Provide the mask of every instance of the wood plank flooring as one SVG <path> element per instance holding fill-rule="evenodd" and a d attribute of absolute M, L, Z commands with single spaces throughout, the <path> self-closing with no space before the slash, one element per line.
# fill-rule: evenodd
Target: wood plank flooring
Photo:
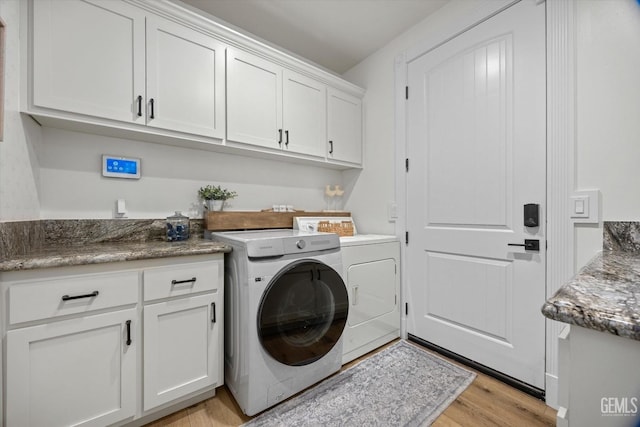
<path fill-rule="evenodd" d="M 555 426 L 556 411 L 543 402 L 488 376 L 476 371 L 477 376 L 473 383 L 437 418 L 433 425 L 437 427 L 447 427 L 522 426 L 532 427 L 541 426 Z M 226 386 L 217 389 L 215 397 L 151 423 L 148 427 L 231 427 L 238 426 L 252 418 L 242 413 Z M 392 342 L 344 366 L 345 369 L 392 344 Z"/>

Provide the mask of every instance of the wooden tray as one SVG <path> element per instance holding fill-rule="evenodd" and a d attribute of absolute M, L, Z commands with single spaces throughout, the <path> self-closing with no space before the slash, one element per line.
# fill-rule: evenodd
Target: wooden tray
<path fill-rule="evenodd" d="M 293 218 L 297 216 L 318 217 L 347 217 L 351 216 L 350 212 L 308 212 L 304 211 L 290 212 L 275 212 L 221 211 L 209 211 L 204 214 L 205 229 L 211 231 L 250 230 L 256 229 L 293 228 Z"/>

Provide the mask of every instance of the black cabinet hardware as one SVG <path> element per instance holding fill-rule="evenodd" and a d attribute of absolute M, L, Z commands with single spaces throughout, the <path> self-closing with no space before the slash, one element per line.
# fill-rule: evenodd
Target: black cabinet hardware
<path fill-rule="evenodd" d="M 197 279 L 196 277 L 192 277 L 194 278 L 183 280 L 172 280 L 171 283 L 172 285 L 188 283 L 195 283 Z"/>
<path fill-rule="evenodd" d="M 216 307 L 215 302 L 212 302 L 211 304 L 212 312 L 212 316 L 211 321 L 212 323 L 216 323 Z"/>
<path fill-rule="evenodd" d="M 96 290 L 91 293 L 87 294 L 73 296 L 67 295 L 63 295 L 62 297 L 62 301 L 66 301 L 78 299 L 95 297 L 99 295 L 99 291 Z"/>
<path fill-rule="evenodd" d="M 333 154 L 333 141 L 329 141 L 330 148 L 329 150 L 329 154 Z"/>
<path fill-rule="evenodd" d="M 279 136 L 278 143 L 280 146 L 282 143 L 282 129 L 278 129 Z"/>
<path fill-rule="evenodd" d="M 508 246 L 515 246 L 524 247 L 526 251 L 527 250 L 532 251 L 540 251 L 539 240 L 535 239 L 525 239 L 524 244 L 521 244 L 509 243 Z"/>
<path fill-rule="evenodd" d="M 127 320 L 126 323 L 127 335 L 127 339 L 126 343 L 129 347 L 130 346 L 132 342 L 131 337 L 131 320 Z"/>
<path fill-rule="evenodd" d="M 137 99 L 138 107 L 137 116 L 140 117 L 142 116 L 142 96 L 138 96 Z"/>
<path fill-rule="evenodd" d="M 287 130 L 285 130 L 285 146 L 289 147 L 288 146 L 289 142 L 289 131 Z"/>
<path fill-rule="evenodd" d="M 152 97 L 150 100 L 150 119 L 154 119 L 155 118 L 154 111 L 154 100 Z"/>

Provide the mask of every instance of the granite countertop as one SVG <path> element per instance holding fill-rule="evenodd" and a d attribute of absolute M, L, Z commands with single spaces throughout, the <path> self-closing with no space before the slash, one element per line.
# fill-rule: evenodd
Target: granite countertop
<path fill-rule="evenodd" d="M 24 254 L 17 255 L 4 259 L 0 259 L 0 271 L 12 271 L 42 268 L 106 263 L 158 258 L 179 256 L 209 254 L 230 252 L 231 248 L 223 243 L 196 238 L 180 242 L 153 241 L 141 242 L 112 242 L 75 245 L 58 245 L 52 244 L 37 248 Z"/>
<path fill-rule="evenodd" d="M 542 307 L 542 312 L 547 318 L 640 341 L 640 253 L 605 250 L 596 256 L 570 281 L 561 287 Z"/>

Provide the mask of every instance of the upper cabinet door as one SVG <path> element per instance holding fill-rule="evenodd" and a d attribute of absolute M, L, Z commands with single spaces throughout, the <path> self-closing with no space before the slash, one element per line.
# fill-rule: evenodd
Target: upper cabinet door
<path fill-rule="evenodd" d="M 146 121 L 148 126 L 223 139 L 225 132 L 225 84 L 224 80 L 225 66 L 225 46 L 216 40 L 200 32 L 156 16 L 148 16 L 147 21 L 147 78 Z"/>
<path fill-rule="evenodd" d="M 144 123 L 144 111 L 138 116 L 138 96 L 144 97 L 145 62 L 144 58 L 145 40 L 145 17 L 141 10 L 126 3 L 106 0 L 74 1 L 39 0 L 32 3 L 33 11 L 33 105 L 120 121 Z"/>
<path fill-rule="evenodd" d="M 360 99 L 334 89 L 329 88 L 328 93 L 328 159 L 331 160 L 361 165 L 362 161 L 362 103 Z"/>
<path fill-rule="evenodd" d="M 321 157 L 325 156 L 326 124 L 327 117 L 326 108 L 326 86 L 319 82 L 289 70 L 284 70 L 283 124 L 284 132 L 284 149 L 291 152 L 311 155 Z"/>
<path fill-rule="evenodd" d="M 283 142 L 282 117 L 282 68 L 277 65 L 246 52 L 228 48 L 227 53 L 227 137 L 229 141 L 240 142 L 270 148 L 280 148 Z"/>

